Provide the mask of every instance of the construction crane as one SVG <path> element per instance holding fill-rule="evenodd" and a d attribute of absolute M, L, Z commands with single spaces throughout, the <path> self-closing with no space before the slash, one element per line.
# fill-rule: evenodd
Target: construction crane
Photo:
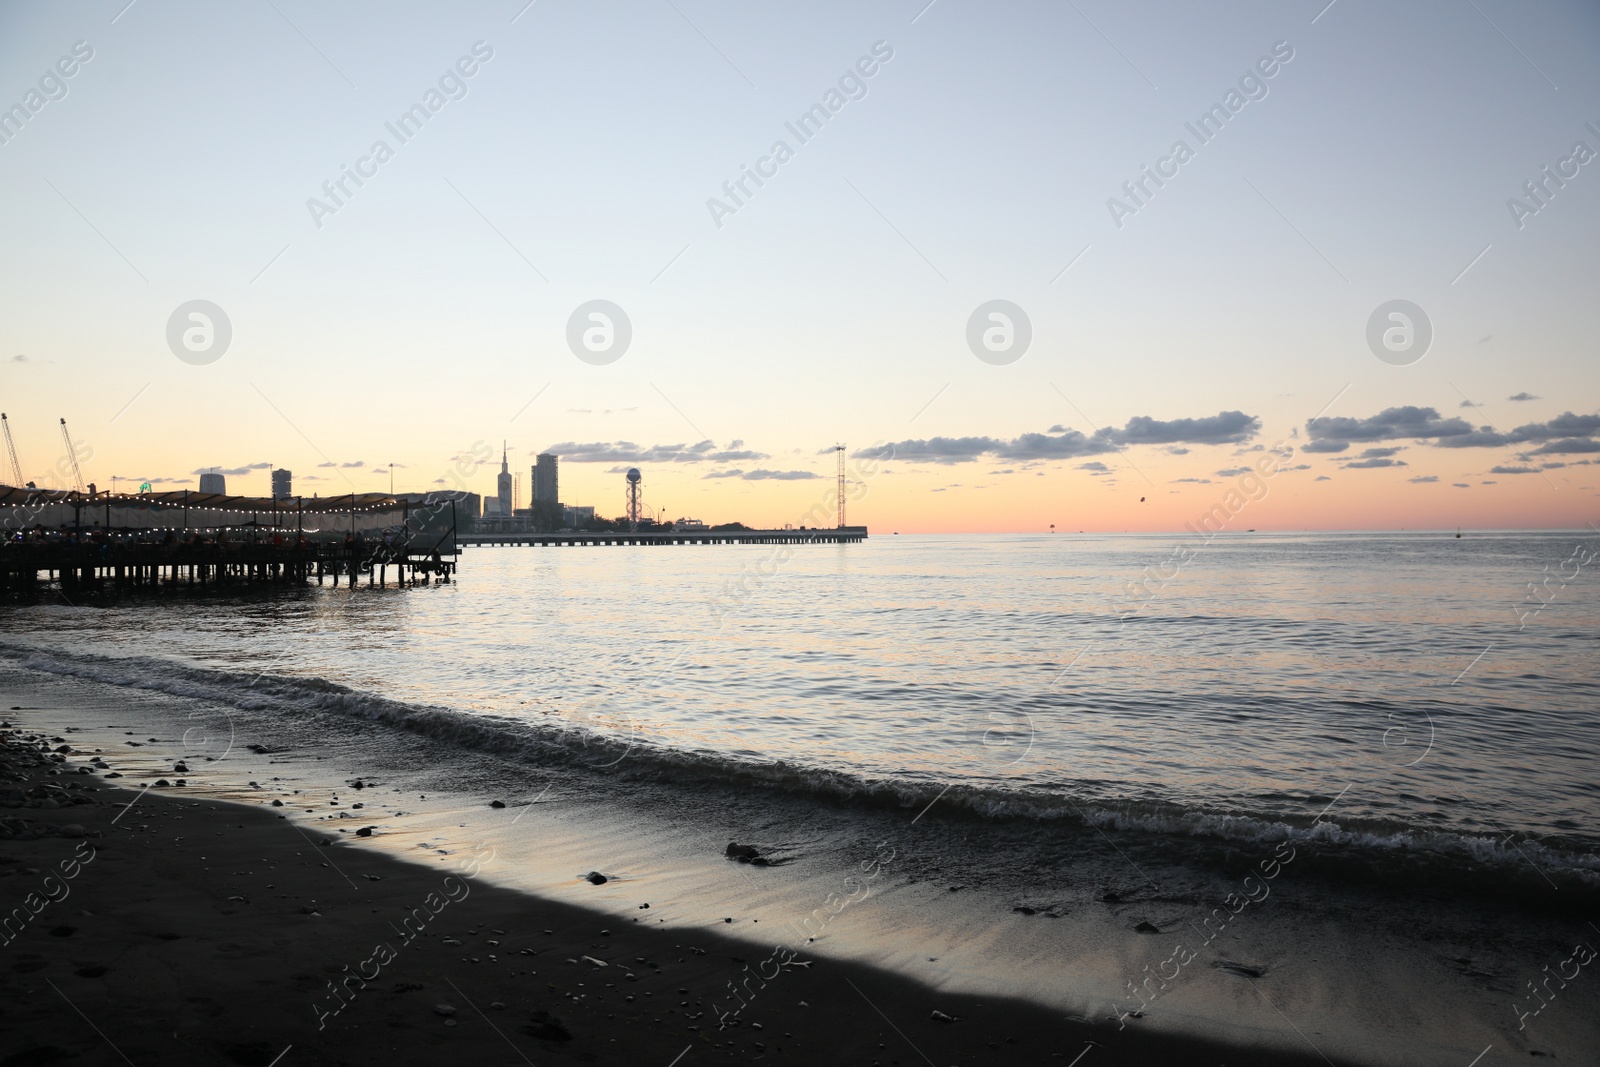
<path fill-rule="evenodd" d="M 12 484 L 18 488 L 24 487 L 24 481 L 16 451 L 12 434 L 5 414 L 0 411 L 0 426 L 3 430 L 14 480 Z"/>
<path fill-rule="evenodd" d="M 60 429 L 67 456 L 70 460 L 77 490 L 81 495 L 87 491 L 78 461 L 75 448 L 71 439 L 65 419 L 60 418 Z"/>

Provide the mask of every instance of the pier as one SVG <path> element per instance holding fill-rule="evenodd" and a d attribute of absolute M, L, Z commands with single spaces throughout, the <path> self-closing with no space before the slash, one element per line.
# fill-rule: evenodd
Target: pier
<path fill-rule="evenodd" d="M 272 499 L 181 492 L 129 495 L 0 488 L 0 520 L 6 536 L 0 547 L 0 592 L 28 592 L 44 582 L 57 582 L 63 589 L 108 586 L 123 588 L 307 582 L 388 585 L 391 572 L 398 586 L 450 581 L 456 569 L 456 501 L 445 493 L 414 501 L 381 494 L 353 494 L 340 497 Z"/>
<path fill-rule="evenodd" d="M 560 532 L 500 531 L 464 533 L 457 529 L 457 493 L 438 493 L 415 498 L 366 493 L 314 499 L 237 497 L 183 491 L 129 495 L 0 487 L 0 521 L 6 536 L 0 547 L 0 593 L 25 593 L 51 581 L 65 589 L 207 587 L 252 583 L 386 584 L 414 585 L 452 581 L 462 546 L 512 545 L 537 547 L 828 544 L 861 542 L 869 536 L 867 526 L 799 529 L 717 530 L 703 528 Z"/>
<path fill-rule="evenodd" d="M 545 533 L 523 532 L 489 532 L 456 535 L 456 543 L 463 546 L 509 545 L 551 547 L 652 545 L 777 544 L 852 543 L 868 539 L 868 528 L 864 526 L 846 526 L 826 529 L 724 530 L 689 529 L 678 531 L 622 531 Z"/>

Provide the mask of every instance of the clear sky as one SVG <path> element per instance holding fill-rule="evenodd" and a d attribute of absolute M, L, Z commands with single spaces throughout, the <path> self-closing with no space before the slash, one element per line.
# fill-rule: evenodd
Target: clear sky
<path fill-rule="evenodd" d="M 297 492 L 386 491 L 432 489 L 482 441 L 496 458 L 469 475 L 471 488 L 492 494 L 502 438 L 524 480 L 537 451 L 560 451 L 563 501 L 620 513 L 626 465 L 644 469 L 646 500 L 665 516 L 795 522 L 832 487 L 835 441 L 893 457 L 859 482 L 850 518 L 884 531 L 1175 530 L 1222 502 L 1235 528 L 1569 526 L 1600 519 L 1600 314 L 1594 294 L 1600 215 L 1600 8 L 1585 2 L 983 3 L 710 4 L 702 0 L 321 5 L 299 0 L 221 4 L 108 1 L 0 5 L 0 197 L 6 217 L 0 249 L 0 391 L 27 479 L 59 485 L 60 417 L 85 449 L 87 481 L 192 486 L 201 467 L 227 468 L 230 492 L 267 492 L 266 465 L 292 468 Z M 569 318 L 593 299 L 623 308 L 632 336 L 621 356 L 569 345 Z M 179 309 L 197 299 L 222 309 L 232 336 L 217 356 L 217 328 Z M 1032 337 L 1019 359 L 1017 320 L 973 314 L 994 299 L 1021 309 Z M 1282 441 L 1277 475 L 1241 488 L 1242 471 Z"/>

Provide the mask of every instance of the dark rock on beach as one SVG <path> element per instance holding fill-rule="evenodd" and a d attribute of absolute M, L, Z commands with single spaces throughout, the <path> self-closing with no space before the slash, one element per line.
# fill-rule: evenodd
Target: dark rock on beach
<path fill-rule="evenodd" d="M 761 853 L 752 845 L 743 845 L 730 841 L 725 850 L 725 857 L 748 863 L 761 858 Z"/>

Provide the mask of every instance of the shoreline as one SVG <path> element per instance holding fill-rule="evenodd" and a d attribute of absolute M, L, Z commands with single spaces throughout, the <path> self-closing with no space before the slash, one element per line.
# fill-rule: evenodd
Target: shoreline
<path fill-rule="evenodd" d="M 212 1058 L 234 1063 L 440 1062 L 440 1057 L 506 1059 L 508 1043 L 520 1058 L 691 1063 L 695 1060 L 867 1063 L 951 1062 L 1166 1063 L 1176 1056 L 1246 1065 L 1323 1063 L 1316 1054 L 1242 1048 L 1071 1020 L 1048 1008 L 1012 999 L 942 992 L 880 968 L 797 953 L 767 965 L 744 942 L 710 930 L 663 928 L 490 885 L 476 876 L 496 858 L 492 842 L 441 874 L 350 841 L 313 845 L 274 809 L 155 789 L 136 793 L 75 773 L 85 757 L 72 751 L 54 779 L 34 771 L 26 787 L 80 778 L 88 804 L 7 810 L 29 824 L 22 836 L 0 841 L 0 893 L 17 908 L 44 904 L 0 949 L 0 1036 L 27 1063 L 70 1057 L 99 1062 Z M 745 992 L 744 1006 L 719 1030 L 716 1005 L 730 1005 L 735 987 Z M 73 854 L 90 855 L 69 880 L 45 874 Z M 15 733 L 7 731 L 4 759 L 15 753 Z"/>
<path fill-rule="evenodd" d="M 1019 854 L 1000 829 L 941 809 L 909 825 L 910 814 L 738 791 L 736 813 L 727 796 L 683 796 L 670 784 L 527 765 L 517 754 L 440 750 L 431 740 L 376 724 L 215 705 L 206 700 L 27 671 L 0 678 L 0 714 L 99 756 L 119 786 L 157 783 L 108 834 L 146 850 L 145 868 L 169 865 L 196 839 L 228 839 L 251 827 L 234 864 L 210 872 L 192 862 L 178 882 L 134 878 L 148 904 L 201 892 L 212 904 L 260 895 L 224 872 L 257 872 L 271 855 L 298 873 L 293 892 L 323 918 L 360 919 L 366 933 L 335 939 L 340 952 L 254 978 L 263 987 L 322 970 L 320 1005 L 331 1012 L 340 976 L 438 966 L 467 994 L 490 964 L 441 951 L 496 938 L 495 955 L 560 946 L 561 961 L 595 957 L 634 935 L 622 959 L 657 959 L 670 943 L 688 964 L 720 961 L 695 973 L 694 997 L 668 1015 L 628 1018 L 656 1039 L 692 1035 L 704 1049 L 766 1031 L 800 1033 L 817 1018 L 786 993 L 803 975 L 853 976 L 841 1001 L 811 990 L 795 997 L 840 1013 L 847 1031 L 881 1022 L 871 999 L 925 1052 L 972 1022 L 987 1028 L 969 1056 L 1070 1061 L 1083 1050 L 1118 1048 L 1116 1062 L 1143 1063 L 1145 1055 L 1228 1062 L 1401 1064 L 1469 1060 L 1487 1044 L 1549 1055 L 1594 1046 L 1593 993 L 1579 983 L 1519 1034 L 1510 1007 L 1521 979 L 1570 955 L 1566 921 L 1534 912 L 1572 901 L 1480 900 L 1416 882 L 1349 884 L 1322 876 L 1315 851 L 1225 850 L 1204 860 L 1170 853 L 1171 842 L 1124 833 L 1033 838 L 1034 861 L 993 876 L 996 856 Z M 495 854 L 465 881 L 472 895 L 429 912 L 426 937 L 399 942 L 413 908 L 449 900 L 442 881 L 487 841 Z M 822 1029 L 830 1058 L 872 1063 L 925 1061 L 888 1025 L 879 1050 Z M 757 870 L 722 857 L 729 830 L 770 850 L 774 865 Z M 1020 1034 L 1069 1035 L 1047 1056 L 1004 1043 Z M 581 975 L 555 976 L 565 992 L 537 1008 L 567 1018 Z M 322 928 L 279 939 L 285 951 L 332 945 Z M 70 775 L 121 806 L 139 794 L 110 791 L 100 775 Z M 340 900 L 405 885 L 374 910 Z M 257 936 L 242 901 L 230 901 L 228 921 Z M 525 980 L 497 970 L 490 1003 Z M 140 936 L 123 930 L 115 955 L 143 945 L 151 919 Z M 233 965 L 221 955 L 187 964 L 199 973 Z M 892 855 L 870 887 L 862 861 Z M 214 915 L 213 941 L 243 937 Z M 794 951 L 798 935 L 807 948 L 787 968 L 775 943 Z M 740 1026 L 719 1032 L 710 1020 L 730 1011 Z M 594 868 L 609 876 L 601 887 L 582 880 Z M 432 972 L 429 996 L 451 989 Z M 338 1018 L 363 1017 L 360 997 Z M 932 1027 L 934 1010 L 962 1020 Z M 405 998 L 424 1016 L 435 1002 Z M 273 871 L 273 898 L 290 884 Z M 309 998 L 293 1006 L 317 1021 Z M 737 1011 L 729 982 L 746 990 Z M 278 920 L 304 927 L 298 910 Z"/>

